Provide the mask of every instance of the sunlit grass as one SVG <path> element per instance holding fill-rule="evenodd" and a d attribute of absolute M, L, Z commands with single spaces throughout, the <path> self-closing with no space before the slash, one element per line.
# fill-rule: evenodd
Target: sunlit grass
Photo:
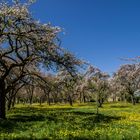
<path fill-rule="evenodd" d="M 60 104 L 48 106 L 47 104 L 42 104 L 41 106 L 37 104 L 31 105 L 33 106 L 27 105 L 17 105 L 16 108 L 8 112 L 8 120 L 0 122 L 0 139 L 40 139 L 50 139 L 54 140 L 67 139 L 80 139 L 87 140 L 85 139 L 110 140 L 122 140 L 140 139 L 140 105 L 133 106 L 130 104 L 125 103 L 105 104 L 104 107 L 99 109 L 100 114 L 97 117 L 96 112 L 96 104 L 77 104 L 72 107 L 67 104 Z"/>

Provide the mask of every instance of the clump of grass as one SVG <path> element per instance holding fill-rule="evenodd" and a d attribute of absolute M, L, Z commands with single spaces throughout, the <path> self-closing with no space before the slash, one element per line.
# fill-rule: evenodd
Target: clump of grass
<path fill-rule="evenodd" d="M 115 103 L 117 104 L 105 104 L 103 108 L 100 109 L 100 113 L 97 117 L 96 113 L 96 109 L 94 104 L 84 104 L 80 105 L 76 104 L 72 107 L 68 105 L 57 105 L 49 106 L 44 104 L 40 106 L 36 104 L 31 106 L 27 106 L 19 105 L 14 109 L 8 112 L 8 120 L 0 122 L 0 139 L 39 139 L 58 140 L 62 139 L 67 140 L 71 139 L 72 140 L 92 140 L 90 139 L 99 140 L 119 140 L 140 139 L 140 105 L 133 106 L 129 104 L 121 104 Z"/>

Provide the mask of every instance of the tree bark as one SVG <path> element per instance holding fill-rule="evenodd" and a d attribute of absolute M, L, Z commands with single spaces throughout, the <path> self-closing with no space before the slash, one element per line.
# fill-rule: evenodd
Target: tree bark
<path fill-rule="evenodd" d="M 10 110 L 11 109 L 12 99 L 9 99 L 7 105 L 7 109 Z"/>
<path fill-rule="evenodd" d="M 69 94 L 68 99 L 68 100 L 71 106 L 73 106 L 73 102 L 71 96 Z"/>
<path fill-rule="evenodd" d="M 136 104 L 135 99 L 133 94 L 131 94 L 131 101 L 134 106 Z"/>
<path fill-rule="evenodd" d="M 50 106 L 50 102 L 51 104 L 50 99 L 50 93 L 48 93 L 47 96 L 47 101 L 49 106 Z"/>
<path fill-rule="evenodd" d="M 6 97 L 5 92 L 5 83 L 1 81 L 0 82 L 0 117 L 1 119 L 5 119 L 6 117 L 6 110 L 5 105 L 6 107 L 6 99 L 5 95 Z"/>
<path fill-rule="evenodd" d="M 16 94 L 13 98 L 12 103 L 12 107 L 16 106 L 15 105 L 16 99 Z"/>
<path fill-rule="evenodd" d="M 87 96 L 83 95 L 83 102 L 86 103 L 86 97 Z"/>
<path fill-rule="evenodd" d="M 12 90 L 7 94 L 9 94 L 8 97 L 9 95 L 8 99 L 7 104 L 7 109 L 10 110 L 11 108 L 13 97 L 14 93 L 14 89 Z"/>
<path fill-rule="evenodd" d="M 98 107 L 102 107 L 103 102 L 103 98 L 99 99 L 98 100 Z"/>

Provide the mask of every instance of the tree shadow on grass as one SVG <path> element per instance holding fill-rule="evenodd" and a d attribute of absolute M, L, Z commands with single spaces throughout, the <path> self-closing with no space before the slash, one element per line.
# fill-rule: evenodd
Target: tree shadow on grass
<path fill-rule="evenodd" d="M 102 122 L 107 123 L 109 123 L 113 121 L 114 120 L 119 120 L 122 118 L 118 116 L 109 116 L 102 114 L 95 115 L 97 114 L 93 112 L 88 112 L 85 110 L 77 110 L 77 111 L 71 108 L 30 108 L 17 108 L 12 111 L 12 114 L 10 114 L 7 120 L 0 121 L 0 134 L 1 132 L 8 133 L 12 133 L 16 130 L 24 131 L 27 130 L 27 127 L 32 125 L 32 123 L 40 121 L 43 122 L 47 121 L 49 123 L 53 122 L 54 123 L 61 123 L 63 124 L 68 123 L 73 124 L 70 126 L 75 127 L 71 129 L 74 129 L 78 127 L 79 127 L 87 129 L 92 129 L 97 126 L 95 125 L 99 123 L 102 125 Z M 74 138 L 76 139 L 80 139 L 82 140 L 82 138 Z M 80 121 L 77 122 L 77 117 Z M 22 126 L 22 127 L 20 126 L 21 124 Z"/>
<path fill-rule="evenodd" d="M 86 119 L 87 120 L 91 120 L 95 123 L 104 122 L 108 123 L 114 120 L 119 120 L 123 118 L 120 116 L 112 116 L 108 115 L 100 114 L 97 115 L 96 113 L 92 112 L 85 112 L 78 111 L 74 112 L 71 112 L 77 115 L 83 116 L 87 116 Z"/>
<path fill-rule="evenodd" d="M 0 120 L 0 132 L 5 132 L 12 133 L 14 128 L 17 127 L 18 127 L 16 123 L 12 121 L 8 120 Z"/>
<path fill-rule="evenodd" d="M 112 108 L 128 108 L 130 106 L 121 105 L 115 106 L 117 105 L 113 105 L 109 107 Z"/>
<path fill-rule="evenodd" d="M 109 116 L 111 115 L 98 114 L 98 115 L 95 113 L 85 112 L 87 113 L 83 112 L 74 112 L 74 114 L 78 115 L 83 116 L 81 119 L 81 121 L 77 123 L 76 120 L 73 119 L 73 124 L 76 125 L 76 124 L 82 128 L 84 128 L 90 130 L 97 126 L 98 125 L 102 126 L 104 124 L 110 123 L 114 121 L 119 121 L 117 120 L 125 119 L 120 116 Z"/>
<path fill-rule="evenodd" d="M 64 112 L 73 110 L 73 108 L 42 108 L 28 107 L 29 108 L 25 107 L 20 107 L 22 108 L 15 108 L 11 111 L 14 113 L 14 112 L 17 113 L 27 113 L 25 114 L 30 113 L 44 113 L 42 114 L 49 112 Z"/>
<path fill-rule="evenodd" d="M 18 110 L 18 114 L 14 114 L 9 117 L 9 120 L 13 122 L 26 122 L 43 121 L 47 120 L 49 121 L 53 121 L 57 122 L 57 119 L 59 122 L 59 118 L 63 116 L 66 117 L 75 117 L 73 118 L 80 116 L 86 118 L 86 122 L 88 120 L 92 120 L 94 123 L 105 122 L 109 123 L 110 122 L 113 120 L 119 120 L 123 117 L 115 116 L 109 116 L 102 114 L 98 114 L 98 115 L 95 113 L 94 112 L 80 111 L 79 110 L 77 111 L 71 108 L 40 108 L 41 109 L 35 108 L 19 108 L 21 109 L 16 109 Z"/>
<path fill-rule="evenodd" d="M 17 114 L 10 116 L 8 119 L 4 120 L 0 120 L 0 133 L 2 132 L 7 133 L 11 133 L 15 131 L 13 130 L 26 130 L 22 128 L 21 127 L 22 124 L 30 125 L 30 124 L 27 123 L 31 122 L 40 121 L 44 121 L 45 119 L 45 117 L 41 114 L 36 115 L 34 114 L 29 114 L 31 115 L 26 114 L 16 115 Z"/>
<path fill-rule="evenodd" d="M 103 123 L 101 122 L 105 123 L 109 123 L 115 120 L 119 120 L 123 118 L 119 116 L 109 116 L 101 114 L 96 115 L 87 117 L 84 119 L 82 120 L 84 121 L 88 123 L 88 124 L 95 123 Z"/>
<path fill-rule="evenodd" d="M 45 120 L 45 116 L 41 114 L 36 114 L 38 115 L 34 114 L 30 114 L 32 115 L 24 114 L 26 115 L 16 115 L 10 116 L 12 117 L 8 119 L 11 120 L 13 122 L 29 122 L 40 121 L 44 121 Z"/>
<path fill-rule="evenodd" d="M 6 120 L 0 120 L 0 134 L 1 132 L 8 133 L 6 132 L 11 133 L 15 130 L 20 130 L 20 129 L 22 130 L 20 126 L 20 125 L 25 124 L 29 125 L 28 124 L 30 121 L 30 123 L 34 122 L 43 121 L 41 122 L 45 121 L 52 122 L 52 121 L 56 123 L 57 122 L 59 121 L 59 115 L 61 115 L 61 113 L 65 112 L 71 109 L 72 108 L 66 108 L 68 109 L 64 108 L 65 109 L 60 108 L 54 109 L 56 108 L 50 109 L 52 108 L 47 109 L 41 108 L 40 109 L 31 107 L 27 108 L 23 107 L 24 108 L 16 108 L 12 110 L 11 109 L 12 114 L 10 114 Z"/>

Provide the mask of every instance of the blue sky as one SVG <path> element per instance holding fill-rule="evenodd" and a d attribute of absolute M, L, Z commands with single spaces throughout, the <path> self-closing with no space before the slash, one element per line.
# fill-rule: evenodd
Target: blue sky
<path fill-rule="evenodd" d="M 102 70 L 111 73 L 118 69 L 120 65 L 126 62 L 120 60 L 119 58 L 126 57 L 134 57 L 140 55 L 140 0 L 37 0 L 37 2 L 32 5 L 31 9 L 34 16 L 42 22 L 51 22 L 55 26 L 59 26 L 64 29 L 65 33 L 61 35 L 62 47 L 66 48 L 76 54 L 80 58 L 84 59 L 88 61 L 92 64 L 98 67 Z"/>

